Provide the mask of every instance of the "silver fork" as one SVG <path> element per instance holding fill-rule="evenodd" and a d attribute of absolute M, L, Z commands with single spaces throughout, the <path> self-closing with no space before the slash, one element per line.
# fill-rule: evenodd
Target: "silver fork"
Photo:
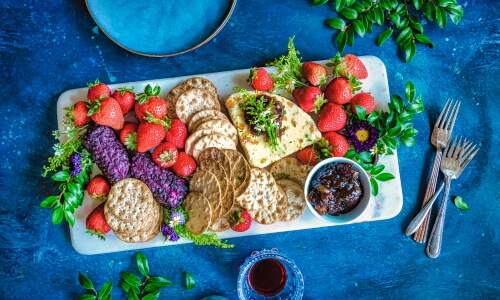
<path fill-rule="evenodd" d="M 436 147 L 436 154 L 433 165 L 431 174 L 422 206 L 423 208 L 428 203 L 430 199 L 435 193 L 436 184 L 442 157 L 442 150 L 448 145 L 455 122 L 460 105 L 459 101 L 453 103 L 453 100 L 448 99 L 446 102 L 444 107 L 437 119 L 431 137 L 431 143 Z M 418 227 L 414 235 L 413 238 L 416 242 L 424 243 L 426 239 L 429 218 L 430 214 L 427 214 L 422 223 L 424 226 Z"/>
<path fill-rule="evenodd" d="M 445 184 L 443 182 L 433 196 L 422 209 L 415 217 L 410 223 L 407 228 L 406 235 L 409 236 L 415 232 L 420 226 L 424 220 L 436 199 L 437 199 Z M 456 179 L 460 176 L 463 171 L 467 166 L 479 149 L 478 147 L 472 154 L 465 157 L 460 164 L 459 171 L 450 179 Z M 464 141 L 464 149 L 461 151 L 468 151 L 472 143 Z M 472 149 L 476 148 L 474 146 Z"/>
<path fill-rule="evenodd" d="M 457 144 L 456 138 L 450 147 L 445 150 L 445 156 L 442 161 L 441 166 L 441 170 L 445 176 L 445 189 L 440 208 L 430 235 L 426 250 L 427 256 L 434 258 L 438 257 L 441 251 L 442 239 L 446 209 L 447 205 L 451 181 L 451 179 L 458 178 L 469 163 L 479 150 L 476 146 L 464 139 L 462 144 L 462 138 L 460 138 Z"/>

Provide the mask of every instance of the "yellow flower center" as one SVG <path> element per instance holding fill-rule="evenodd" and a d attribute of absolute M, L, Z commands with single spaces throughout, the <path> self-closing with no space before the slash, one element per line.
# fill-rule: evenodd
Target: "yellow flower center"
<path fill-rule="evenodd" d="M 368 131 L 364 129 L 359 129 L 361 130 L 356 131 L 356 135 L 359 141 L 363 142 L 367 141 L 369 137 L 369 133 Z"/>

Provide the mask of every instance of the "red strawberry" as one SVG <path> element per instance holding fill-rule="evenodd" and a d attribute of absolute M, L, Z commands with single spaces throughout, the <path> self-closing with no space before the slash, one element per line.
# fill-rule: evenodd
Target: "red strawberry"
<path fill-rule="evenodd" d="M 328 102 L 324 98 L 322 91 L 318 87 L 310 86 L 306 86 L 304 87 L 298 87 L 293 90 L 292 95 L 295 99 L 298 105 L 306 112 L 313 112 L 318 113 L 322 105 Z"/>
<path fill-rule="evenodd" d="M 178 149 L 182 149 L 184 148 L 188 133 L 186 125 L 180 120 L 178 119 L 172 119 L 170 124 L 170 128 L 166 133 L 165 137 L 165 141 L 173 143 Z"/>
<path fill-rule="evenodd" d="M 91 179 L 87 187 L 87 192 L 89 196 L 93 199 L 99 200 L 103 201 L 106 200 L 108 195 L 111 188 L 110 184 L 104 176 L 100 174 L 98 174 Z"/>
<path fill-rule="evenodd" d="M 126 146 L 127 149 L 132 150 L 137 150 L 137 134 L 138 124 L 133 122 L 125 122 L 124 125 L 119 134 L 119 137 L 122 144 Z"/>
<path fill-rule="evenodd" d="M 135 102 L 135 93 L 133 90 L 133 88 L 123 87 L 119 88 L 112 93 L 112 97 L 116 99 L 120 106 L 122 110 L 122 112 L 124 116 L 130 112 L 134 106 Z"/>
<path fill-rule="evenodd" d="M 347 79 L 340 77 L 334 79 L 329 83 L 325 89 L 324 93 L 324 97 L 330 102 L 341 105 L 349 103 L 353 95 L 354 90 L 353 86 L 357 87 L 354 83 Z"/>
<path fill-rule="evenodd" d="M 176 163 L 171 167 L 172 171 L 179 175 L 184 177 L 188 177 L 192 175 L 196 170 L 196 161 L 190 156 L 186 153 L 181 151 L 179 151 Z"/>
<path fill-rule="evenodd" d="M 101 100 L 111 95 L 111 91 L 109 87 L 105 84 L 101 83 L 97 78 L 94 83 L 89 83 L 87 84 L 88 88 L 87 95 L 87 99 L 91 102 L 95 101 L 96 100 Z"/>
<path fill-rule="evenodd" d="M 91 119 L 88 115 L 88 110 L 87 105 L 88 103 L 84 101 L 79 101 L 68 109 L 67 108 L 68 112 L 66 115 L 73 123 L 76 127 L 82 126 L 90 122 L 92 120 Z"/>
<path fill-rule="evenodd" d="M 357 115 L 356 106 L 361 106 L 366 109 L 366 113 L 367 115 L 371 113 L 375 108 L 375 101 L 374 97 L 370 94 L 365 92 L 361 92 L 353 96 L 351 100 L 351 111 Z"/>
<path fill-rule="evenodd" d="M 321 132 L 338 131 L 344 128 L 347 122 L 347 115 L 342 107 L 342 106 L 332 103 L 327 103 L 321 110 L 318 119 L 318 128 Z"/>
<path fill-rule="evenodd" d="M 229 221 L 231 228 L 235 231 L 239 232 L 243 232 L 247 230 L 251 227 L 252 219 L 251 215 L 246 211 L 244 210 L 242 211 L 234 211 L 229 217 Z"/>
<path fill-rule="evenodd" d="M 152 153 L 152 157 L 155 163 L 161 167 L 164 168 L 168 168 L 175 164 L 177 160 L 178 156 L 178 152 L 176 147 L 173 143 L 167 142 L 161 144 L 156 147 L 155 148 Z"/>
<path fill-rule="evenodd" d="M 98 206 L 87 216 L 86 223 L 86 228 L 87 228 L 86 232 L 92 235 L 95 235 L 102 240 L 105 240 L 105 236 L 111 229 L 106 220 L 104 212 L 104 206 L 106 202 L 103 202 Z"/>
<path fill-rule="evenodd" d="M 301 162 L 306 165 L 313 166 L 317 164 L 320 158 L 319 154 L 314 148 L 310 146 L 299 151 L 296 154 L 297 159 Z"/>
<path fill-rule="evenodd" d="M 146 120 L 142 120 L 139 124 L 137 132 L 137 152 L 145 152 L 159 145 L 163 140 L 165 136 L 166 131 L 164 125 L 161 124 L 161 121 L 157 122 L 155 121 L 151 122 Z"/>
<path fill-rule="evenodd" d="M 324 139 L 329 142 L 328 143 L 328 151 L 332 156 L 339 157 L 343 157 L 349 149 L 349 145 L 346 137 L 336 132 L 328 132 L 323 135 L 323 139 Z"/>
<path fill-rule="evenodd" d="M 268 72 L 263 68 L 251 68 L 250 71 L 250 76 L 247 80 L 253 89 L 259 91 L 268 91 L 272 89 L 274 87 L 274 83 Z"/>
<path fill-rule="evenodd" d="M 347 54 L 342 57 L 339 52 L 335 57 L 331 59 L 333 63 L 334 72 L 334 76 L 341 76 L 346 77 L 352 76 L 358 79 L 366 79 L 368 76 L 368 72 L 365 65 L 363 63 L 356 55 L 351 54 Z"/>
<path fill-rule="evenodd" d="M 161 120 L 167 115 L 168 107 L 166 101 L 162 98 L 158 96 L 161 90 L 159 86 L 155 86 L 153 89 L 148 83 L 143 93 L 139 93 L 136 98 L 136 102 L 134 108 L 136 116 L 139 121 L 142 121 L 145 116 L 147 116 L 147 112 L 149 112 L 156 118 Z"/>
<path fill-rule="evenodd" d="M 309 83 L 314 86 L 318 86 L 322 85 L 326 82 L 327 78 L 326 74 L 327 74 L 326 68 L 323 66 L 319 64 L 312 62 L 306 62 L 302 64 L 302 71 L 304 76 Z"/>
<path fill-rule="evenodd" d="M 123 126 L 124 122 L 124 118 L 119 104 L 113 97 L 108 97 L 102 100 L 95 101 L 90 105 L 89 114 L 94 122 L 100 125 L 108 126 L 116 130 L 120 130 Z"/>

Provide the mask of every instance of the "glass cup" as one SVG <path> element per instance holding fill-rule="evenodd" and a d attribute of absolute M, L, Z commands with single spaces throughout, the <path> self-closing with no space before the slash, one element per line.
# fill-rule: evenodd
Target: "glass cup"
<path fill-rule="evenodd" d="M 302 299 L 304 291 L 304 281 L 300 271 L 292 260 L 287 258 L 284 254 L 274 248 L 269 250 L 264 249 L 259 251 L 254 251 L 246 258 L 244 263 L 240 266 L 237 284 L 238 297 L 243 300 L 286 299 Z"/>

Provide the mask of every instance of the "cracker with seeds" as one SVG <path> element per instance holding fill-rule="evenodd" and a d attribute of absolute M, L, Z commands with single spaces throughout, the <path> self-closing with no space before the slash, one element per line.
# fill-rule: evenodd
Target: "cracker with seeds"
<path fill-rule="evenodd" d="M 202 130 L 198 130 L 194 132 L 188 136 L 185 142 L 185 146 L 186 152 L 192 156 L 192 153 L 194 145 L 199 139 L 205 136 L 216 134 L 221 134 L 221 130 L 219 129 L 206 129 Z M 235 144 L 237 144 L 237 136 L 235 141 L 234 136 L 232 139 Z"/>
<path fill-rule="evenodd" d="M 221 134 L 232 138 L 235 142 L 236 143 L 238 142 L 238 138 L 236 129 L 232 123 L 229 120 L 225 119 L 212 119 L 214 118 L 204 121 L 197 126 L 195 130 L 197 131 L 199 130 L 210 129 L 218 131 Z"/>
<path fill-rule="evenodd" d="M 275 179 L 289 179 L 294 181 L 304 187 L 306 179 L 311 169 L 311 167 L 303 164 L 297 159 L 293 157 L 288 157 L 279 160 L 272 164 L 270 168 L 271 173 Z"/>
<path fill-rule="evenodd" d="M 216 176 L 210 172 L 199 169 L 198 168 L 193 175 L 190 181 L 189 186 L 189 190 L 191 191 L 200 193 L 207 198 L 211 209 L 211 218 L 210 222 L 214 221 L 220 216 L 216 215 L 221 204 L 221 191 L 219 183 Z"/>
<path fill-rule="evenodd" d="M 153 207 L 154 198 L 151 191 L 147 185 L 140 180 L 132 178 L 126 178 L 115 183 L 110 190 L 106 203 L 107 209 L 120 219 L 126 221 L 141 221 L 152 211 Z"/>
<path fill-rule="evenodd" d="M 184 209 L 187 213 L 189 217 L 188 221 L 185 224 L 186 228 L 193 234 L 202 234 L 207 231 L 211 224 L 212 215 L 211 206 L 208 199 L 201 193 L 197 192 L 189 192 L 186 196 L 184 200 L 182 205 Z"/>
<path fill-rule="evenodd" d="M 189 132 L 193 132 L 193 129 L 196 123 L 202 119 L 209 117 L 218 117 L 224 119 L 228 119 L 226 115 L 220 111 L 218 110 L 211 109 L 207 109 L 196 113 L 193 115 L 187 125 L 188 129 Z"/>
<path fill-rule="evenodd" d="M 154 217 L 154 221 L 147 229 L 135 232 L 136 233 L 123 233 L 118 231 L 114 232 L 117 238 L 125 242 L 132 243 L 140 243 L 147 242 L 155 238 L 160 233 L 160 229 L 163 218 L 163 209 L 160 204 L 155 211 L 157 212 Z"/>
<path fill-rule="evenodd" d="M 242 194 L 247 190 L 250 183 L 251 177 L 251 168 L 244 156 L 239 152 L 235 150 L 227 149 L 222 149 L 223 152 L 228 158 L 231 163 L 231 173 L 230 178 L 232 182 L 235 192 L 235 198 Z"/>
<path fill-rule="evenodd" d="M 210 92 L 218 99 L 219 97 L 218 91 L 214 83 L 209 80 L 205 78 L 201 77 L 192 77 L 179 84 L 175 87 L 166 95 L 165 100 L 168 105 L 168 116 L 171 118 L 177 118 L 176 107 L 176 103 L 180 95 L 184 92 L 192 88 L 196 88 L 205 89 Z"/>
<path fill-rule="evenodd" d="M 203 110 L 210 109 L 220 110 L 220 103 L 217 97 L 210 92 L 204 89 L 195 88 L 191 88 L 182 93 L 178 98 L 175 105 L 176 113 L 178 118 L 184 123 L 188 123 L 191 117 L 196 113 Z"/>
<path fill-rule="evenodd" d="M 221 164 L 225 172 L 226 179 L 227 178 L 230 182 L 231 172 L 231 165 L 229 159 L 225 153 L 220 149 L 216 147 L 211 147 L 204 149 L 198 156 L 198 160 L 212 159 L 216 161 Z"/>
<path fill-rule="evenodd" d="M 205 149 L 211 147 L 217 147 L 221 149 L 231 149 L 236 150 L 236 145 L 232 139 L 226 136 L 219 134 L 212 134 L 203 136 L 195 142 L 191 149 L 186 149 L 187 154 L 191 151 L 193 158 L 197 160 L 199 153 Z"/>
<path fill-rule="evenodd" d="M 282 187 L 286 194 L 288 203 L 286 211 L 282 221 L 292 221 L 296 219 L 301 216 L 304 212 L 307 206 L 302 187 L 297 183 L 291 180 L 287 179 L 280 179 L 276 181 L 278 185 Z"/>
<path fill-rule="evenodd" d="M 242 194 L 237 197 L 236 200 L 239 205 L 248 211 L 257 210 L 268 207 L 271 203 L 276 201 L 276 196 L 277 190 L 275 181 L 271 174 L 267 170 L 260 168 L 251 168 L 251 177 L 250 184 L 246 191 Z"/>

